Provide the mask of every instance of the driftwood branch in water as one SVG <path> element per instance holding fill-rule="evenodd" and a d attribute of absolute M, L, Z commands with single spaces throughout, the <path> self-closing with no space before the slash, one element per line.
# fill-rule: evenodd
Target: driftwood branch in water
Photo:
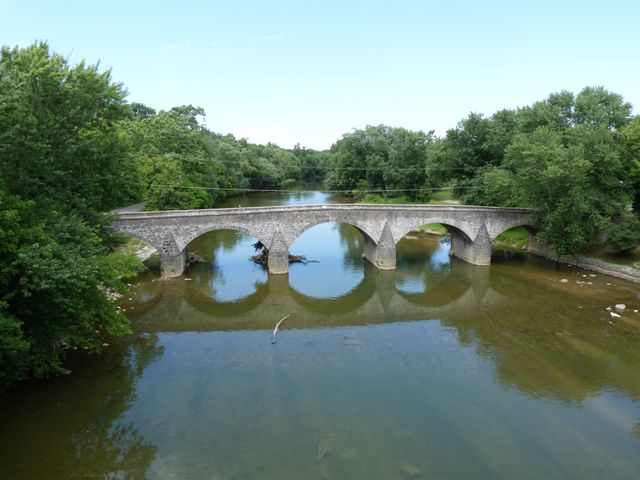
<path fill-rule="evenodd" d="M 283 321 L 290 317 L 291 313 L 285 316 L 277 322 L 273 331 L 273 333 L 272 344 L 276 343 L 276 335 L 279 328 Z"/>
<path fill-rule="evenodd" d="M 288 255 L 288 263 L 301 263 L 305 264 L 312 263 L 320 263 L 316 260 L 308 260 L 305 256 L 299 255 Z M 264 252 L 263 252 L 253 256 L 250 256 L 250 260 L 258 264 L 267 266 L 268 262 L 268 255 Z"/>

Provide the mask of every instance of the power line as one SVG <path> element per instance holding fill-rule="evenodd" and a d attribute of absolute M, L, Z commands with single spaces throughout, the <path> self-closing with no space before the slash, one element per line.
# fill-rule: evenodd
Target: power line
<path fill-rule="evenodd" d="M 291 167 L 303 170 L 314 170 L 329 171 L 333 170 L 344 171 L 377 171 L 389 169 L 393 171 L 414 171 L 421 168 L 419 167 L 395 167 L 391 166 L 369 167 L 343 167 L 321 166 L 310 166 L 294 165 Z M 240 167 L 243 167 L 242 163 L 217 160 L 213 160 L 218 164 Z M 437 168 L 438 172 L 452 170 L 464 170 L 468 167 L 449 167 L 445 169 Z"/>
<path fill-rule="evenodd" d="M 336 190 L 314 189 L 309 190 L 303 189 L 290 190 L 286 189 L 263 189 L 236 187 L 215 187 L 193 186 L 180 185 L 158 184 L 149 184 L 149 187 L 176 188 L 189 189 L 194 189 L 218 191 L 253 192 L 269 192 L 292 193 L 351 193 L 355 191 L 359 193 L 391 193 L 408 192 L 431 191 L 437 191 L 459 189 L 473 189 L 484 188 L 481 186 L 448 187 L 434 188 L 428 187 L 422 188 L 400 189 L 368 189 L 362 190 L 344 189 Z"/>

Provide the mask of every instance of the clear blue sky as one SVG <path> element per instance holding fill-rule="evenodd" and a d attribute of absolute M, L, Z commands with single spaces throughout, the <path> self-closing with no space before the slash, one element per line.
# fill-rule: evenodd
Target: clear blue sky
<path fill-rule="evenodd" d="M 401 1 L 201 1 L 116 1 L 0 0 L 0 43 L 4 45 L 26 45 L 36 40 L 46 40 L 55 51 L 69 57 L 74 63 L 83 59 L 111 69 L 114 79 L 127 85 L 130 101 L 138 101 L 160 110 L 185 103 L 205 107 L 207 126 L 215 132 L 229 133 L 260 143 L 270 141 L 289 148 L 296 143 L 315 148 L 326 148 L 350 130 L 380 123 L 443 133 L 472 111 L 491 115 L 497 109 L 524 106 L 562 89 L 578 92 L 585 86 L 602 85 L 633 103 L 636 114 L 640 105 L 640 0 L 580 1 Z"/>

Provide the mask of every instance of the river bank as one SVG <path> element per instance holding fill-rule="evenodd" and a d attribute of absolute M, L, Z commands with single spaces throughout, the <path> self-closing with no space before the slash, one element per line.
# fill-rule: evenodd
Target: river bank
<path fill-rule="evenodd" d="M 636 283 L 640 283 L 640 270 L 631 265 L 627 265 L 609 262 L 603 259 L 584 255 L 578 256 L 570 256 L 568 255 L 557 258 L 550 257 L 546 249 L 535 246 L 528 246 L 528 238 L 522 238 L 517 233 L 513 235 L 508 235 L 509 231 L 497 238 L 493 245 L 499 247 L 536 255 L 552 261 L 573 266 L 622 279 Z M 415 234 L 420 233 L 424 233 L 438 236 L 442 236 L 448 233 L 446 229 L 439 224 L 423 225 L 411 232 Z"/>
<path fill-rule="evenodd" d="M 597 258 L 582 256 L 564 256 L 557 259 L 552 259 L 545 255 L 540 255 L 547 259 L 574 266 L 599 273 L 619 278 L 636 283 L 640 283 L 640 270 L 629 266 L 611 263 Z M 530 253 L 538 255 L 538 253 L 531 251 Z"/>

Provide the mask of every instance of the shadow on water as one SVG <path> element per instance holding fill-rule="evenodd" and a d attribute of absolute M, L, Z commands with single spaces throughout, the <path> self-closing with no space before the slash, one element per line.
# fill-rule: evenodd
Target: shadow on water
<path fill-rule="evenodd" d="M 143 479 L 147 470 L 156 457 L 157 447 L 139 432 L 133 419 L 127 418 L 127 412 L 137 401 L 136 385 L 147 367 L 162 356 L 163 350 L 155 335 L 140 334 L 111 346 L 98 362 L 78 357 L 71 376 L 23 385 L 0 397 L 0 415 L 2 422 L 0 433 L 0 478 L 12 479 L 103 478 L 122 478 Z"/>

